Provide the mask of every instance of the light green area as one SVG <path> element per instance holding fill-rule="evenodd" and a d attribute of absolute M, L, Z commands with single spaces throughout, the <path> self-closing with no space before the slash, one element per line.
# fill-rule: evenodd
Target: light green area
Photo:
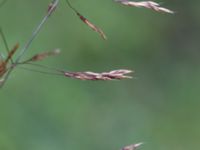
<path fill-rule="evenodd" d="M 118 150 L 125 145 L 140 142 L 145 142 L 140 150 L 196 150 L 200 149 L 199 141 L 200 137 L 200 60 L 200 28 L 199 9 L 200 1 L 177 0 L 171 1 L 165 1 L 162 5 L 176 11 L 176 15 L 161 14 L 149 10 L 122 6 L 110 0 L 80 0 L 72 1 L 74 6 L 91 21 L 103 29 L 109 40 L 104 41 L 94 32 L 81 22 L 77 17 L 66 5 L 65 1 L 61 0 L 56 12 L 51 17 L 31 46 L 25 57 L 29 57 L 38 52 L 59 48 L 63 51 L 61 55 L 47 59 L 41 63 L 46 65 L 74 71 L 83 71 L 87 70 L 99 72 L 122 68 L 135 70 L 134 78 L 130 80 L 100 82 L 82 81 L 61 77 L 40 74 L 17 69 L 12 73 L 4 88 L 0 90 L 0 150 Z M 22 47 L 30 36 L 32 31 L 43 17 L 49 0 L 8 0 L 6 4 L 0 8 L 0 25 L 3 29 L 10 47 L 19 42 Z M 7 54 L 1 39 L 0 44 L 0 53 Z"/>

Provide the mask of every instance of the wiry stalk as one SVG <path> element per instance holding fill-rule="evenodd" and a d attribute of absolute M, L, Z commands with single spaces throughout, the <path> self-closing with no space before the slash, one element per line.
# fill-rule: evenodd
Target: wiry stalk
<path fill-rule="evenodd" d="M 21 69 L 29 71 L 43 74 L 50 75 L 63 76 L 63 74 L 61 73 L 51 72 L 47 71 L 43 71 L 35 69 L 25 67 L 19 66 L 17 67 L 20 69 Z"/>
<path fill-rule="evenodd" d="M 68 5 L 76 14 L 79 13 L 71 4 L 69 1 L 70 0 L 66 0 L 66 1 Z"/>
<path fill-rule="evenodd" d="M 16 64 L 21 66 L 24 65 L 36 66 L 34 67 L 42 68 L 46 70 L 50 70 L 56 72 L 63 72 L 63 70 L 61 69 L 56 68 L 47 66 L 45 65 L 40 64 L 36 64 L 29 62 L 24 62 L 26 63 L 22 62 L 24 63 L 20 63 Z"/>
<path fill-rule="evenodd" d="M 6 40 L 6 38 L 1 27 L 0 28 L 0 34 L 2 38 L 3 42 L 5 46 L 6 52 L 7 50 L 7 55 L 9 55 L 9 48 L 8 44 Z M 13 58 L 10 59 L 11 63 L 14 63 L 12 59 Z"/>

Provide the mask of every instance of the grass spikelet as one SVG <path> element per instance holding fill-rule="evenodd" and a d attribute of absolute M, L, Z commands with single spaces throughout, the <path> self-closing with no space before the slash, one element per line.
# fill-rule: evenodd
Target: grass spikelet
<path fill-rule="evenodd" d="M 144 143 L 136 143 L 138 144 L 134 144 L 123 147 L 121 150 L 135 150 L 143 144 Z"/>
<path fill-rule="evenodd" d="M 117 80 L 115 79 L 119 80 L 129 78 L 133 78 L 130 76 L 126 76 L 126 74 L 128 74 L 134 71 L 129 70 L 121 69 L 120 69 L 121 70 L 116 70 L 108 72 L 97 73 L 93 72 L 88 72 L 90 71 L 84 72 L 64 72 L 64 75 L 67 77 L 69 77 L 82 80 Z"/>
<path fill-rule="evenodd" d="M 10 59 L 11 61 L 12 57 L 18 48 L 19 46 L 19 44 L 16 44 L 11 51 L 9 51 L 8 55 L 5 61 L 3 60 L 4 59 L 0 60 L 0 79 L 7 71 L 7 65 Z"/>
<path fill-rule="evenodd" d="M 79 13 L 77 13 L 77 14 L 82 21 L 89 27 L 94 31 L 100 34 L 100 36 L 105 40 L 108 38 L 106 36 L 102 30 L 101 28 L 100 30 L 100 28 L 96 26 L 87 19 L 82 15 Z"/>
<path fill-rule="evenodd" d="M 174 14 L 174 11 L 168 9 L 160 6 L 158 3 L 151 1 L 143 1 L 137 2 L 126 0 L 115 0 L 115 1 L 127 6 L 139 7 L 139 8 L 141 7 L 154 10 L 154 11 L 166 13 Z"/>
<path fill-rule="evenodd" d="M 39 61 L 43 60 L 48 57 L 53 56 L 60 54 L 60 50 L 58 49 L 54 49 L 56 50 L 45 52 L 43 52 L 35 55 L 26 61 L 25 62 L 35 61 Z"/>
<path fill-rule="evenodd" d="M 105 41 L 107 38 L 105 34 L 102 29 L 98 27 L 92 23 L 81 14 L 80 14 L 78 10 L 73 7 L 69 1 L 70 0 L 66 0 L 67 4 L 76 14 L 78 16 L 82 22 L 83 22 L 90 28 L 94 31 L 98 33 L 99 33 L 99 34 Z"/>

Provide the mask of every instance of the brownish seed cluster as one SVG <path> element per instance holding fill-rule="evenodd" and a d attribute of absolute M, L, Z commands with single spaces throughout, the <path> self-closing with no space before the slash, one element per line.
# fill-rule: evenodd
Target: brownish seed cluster
<path fill-rule="evenodd" d="M 0 60 L 0 78 L 5 74 L 6 70 L 6 63 L 4 61 Z"/>
<path fill-rule="evenodd" d="M 154 11 L 168 13 L 172 14 L 174 13 L 173 11 L 166 8 L 162 7 L 157 3 L 152 1 L 143 1 L 137 2 L 126 0 L 115 0 L 115 1 L 120 3 L 124 5 L 136 7 L 142 7 L 154 10 Z"/>
<path fill-rule="evenodd" d="M 12 57 L 18 48 L 19 46 L 19 44 L 16 44 L 10 52 L 9 52 L 7 57 L 6 60 L 0 60 L 0 79 L 7 71 L 7 66 L 8 62 L 12 59 Z"/>
<path fill-rule="evenodd" d="M 82 15 L 79 13 L 77 13 L 77 14 L 82 21 L 89 27 L 94 31 L 98 33 L 99 33 L 99 34 L 105 41 L 107 38 L 105 34 L 102 30 L 101 28 L 100 30 L 100 28 L 96 26 L 87 19 Z"/>
<path fill-rule="evenodd" d="M 45 52 L 43 52 L 35 55 L 25 62 L 36 61 L 40 61 L 50 56 L 54 56 L 60 54 L 60 50 L 58 49 L 54 49 L 56 50 Z"/>

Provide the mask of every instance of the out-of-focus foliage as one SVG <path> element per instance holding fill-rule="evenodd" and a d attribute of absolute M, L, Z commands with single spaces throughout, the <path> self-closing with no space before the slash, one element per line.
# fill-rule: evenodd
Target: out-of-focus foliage
<path fill-rule="evenodd" d="M 0 92 L 0 150 L 7 150 L 118 150 L 125 145 L 140 142 L 146 143 L 140 148 L 144 150 L 177 150 L 200 149 L 199 141 L 200 137 L 200 106 L 200 45 L 199 41 L 200 37 L 199 28 L 200 28 L 199 9 L 200 1 L 176 0 L 164 0 L 162 5 L 175 11 L 176 15 L 161 14 L 148 10 L 122 6 L 110 0 L 77 0 L 72 2 L 80 12 L 104 30 L 108 38 L 106 42 L 81 22 L 67 6 L 63 0 L 33 43 L 25 58 L 27 58 L 39 52 L 58 48 L 62 49 L 62 55 L 42 61 L 43 64 L 73 71 L 84 71 L 89 70 L 99 72 L 122 68 L 135 70 L 134 79 L 130 80 L 103 82 L 82 81 L 30 72 L 17 68 L 10 77 L 4 88 Z M 18 41 L 22 47 L 44 14 L 49 0 L 23 0 L 17 1 L 9 0 L 0 10 L 0 23 L 11 49 Z M 0 52 L 6 54 L 5 48 L 0 40 Z"/>

